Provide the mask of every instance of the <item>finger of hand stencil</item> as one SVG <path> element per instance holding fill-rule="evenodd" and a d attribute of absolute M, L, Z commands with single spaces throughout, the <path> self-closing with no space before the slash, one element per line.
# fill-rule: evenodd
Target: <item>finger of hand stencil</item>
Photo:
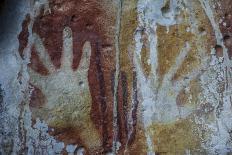
<path fill-rule="evenodd" d="M 29 67 L 28 68 L 28 72 L 30 76 L 30 82 L 34 85 L 41 89 L 43 92 L 43 90 L 45 87 L 46 81 L 46 77 L 41 75 Z"/>
<path fill-rule="evenodd" d="M 83 46 L 83 50 L 82 55 L 79 66 L 77 70 L 79 72 L 84 73 L 82 74 L 87 74 L 89 67 L 90 63 L 91 49 L 91 45 L 89 41 L 86 41 L 84 45 Z"/>
<path fill-rule="evenodd" d="M 171 81 L 171 79 L 175 74 L 182 64 L 185 59 L 185 58 L 189 52 L 190 50 L 190 46 L 187 42 L 180 52 L 180 54 L 176 57 L 175 64 L 173 65 L 165 76 L 164 79 L 164 81 Z"/>
<path fill-rule="evenodd" d="M 71 69 L 73 60 L 73 43 L 72 32 L 71 28 L 67 27 L 65 27 L 63 31 L 63 52 L 61 64 L 63 66 L 60 68 L 65 69 Z"/>
<path fill-rule="evenodd" d="M 137 75 L 139 78 L 143 80 L 143 82 L 145 82 L 146 84 L 145 78 L 146 80 L 144 73 L 143 74 L 142 64 L 141 60 L 138 55 L 135 54 L 133 58 L 133 62 L 134 62 L 136 67 L 136 71 L 138 74 Z"/>
<path fill-rule="evenodd" d="M 36 51 L 40 59 L 43 63 L 45 66 L 49 71 L 51 73 L 55 71 L 55 68 L 48 53 L 45 48 L 41 39 L 37 34 L 34 34 L 34 40 Z"/>
<path fill-rule="evenodd" d="M 158 65 L 158 48 L 156 47 L 157 45 L 157 40 L 158 40 L 156 35 L 155 34 L 151 34 L 150 41 L 150 46 L 149 44 L 150 52 L 149 56 L 151 67 L 151 74 L 154 74 L 151 76 L 155 77 L 154 80 L 157 81 L 158 77 L 157 71 Z"/>

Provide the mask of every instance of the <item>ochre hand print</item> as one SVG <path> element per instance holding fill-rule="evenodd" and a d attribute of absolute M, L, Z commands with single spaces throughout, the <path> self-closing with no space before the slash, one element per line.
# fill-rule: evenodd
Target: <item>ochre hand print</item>
<path fill-rule="evenodd" d="M 46 104 L 45 104 L 39 108 L 33 108 L 33 114 L 41 119 L 46 121 L 51 128 L 55 128 L 56 130 L 61 131 L 68 127 L 75 128 L 74 135 L 78 133 L 80 140 L 84 142 L 83 146 L 84 145 L 88 148 L 92 150 L 101 146 L 100 136 L 90 118 L 91 104 L 91 98 L 89 89 L 88 78 L 87 79 L 90 60 L 91 50 L 91 46 L 88 41 L 84 43 L 82 57 L 78 69 L 74 71 L 72 69 L 73 48 L 72 39 L 72 32 L 69 27 L 65 27 L 63 34 L 63 53 L 61 61 L 61 65 L 60 69 L 56 69 L 51 62 L 49 57 L 45 49 L 39 36 L 35 35 L 35 47 L 41 60 L 49 71 L 49 76 L 43 76 L 30 69 L 30 75 L 31 83 L 40 89 L 46 97 Z"/>

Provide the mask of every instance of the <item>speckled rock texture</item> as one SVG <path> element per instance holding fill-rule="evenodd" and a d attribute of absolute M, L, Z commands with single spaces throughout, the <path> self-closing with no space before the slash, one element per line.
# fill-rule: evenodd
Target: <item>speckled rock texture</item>
<path fill-rule="evenodd" d="M 128 155 L 225 155 L 232 154 L 232 1 L 228 0 L 19 0 L 2 0 L 0 4 L 0 155 L 95 155 L 109 154 Z"/>

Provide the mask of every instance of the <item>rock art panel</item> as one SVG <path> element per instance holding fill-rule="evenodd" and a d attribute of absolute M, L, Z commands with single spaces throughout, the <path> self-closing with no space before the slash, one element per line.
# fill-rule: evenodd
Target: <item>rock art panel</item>
<path fill-rule="evenodd" d="M 15 31 L 4 32 L 0 42 L 0 154 L 71 154 L 133 154 L 137 155 L 146 154 L 150 155 L 195 154 L 228 154 L 232 153 L 231 136 L 232 125 L 231 106 L 232 99 L 231 26 L 231 2 L 224 0 L 197 0 L 193 1 L 181 0 L 81 0 L 22 0 L 15 5 L 18 10 L 16 26 Z M 9 10 L 8 16 L 4 14 L 9 4 L 15 4 L 4 1 L 0 6 L 0 19 L 12 16 Z M 5 31 L 9 30 L 8 26 L 6 22 L 3 26 Z"/>

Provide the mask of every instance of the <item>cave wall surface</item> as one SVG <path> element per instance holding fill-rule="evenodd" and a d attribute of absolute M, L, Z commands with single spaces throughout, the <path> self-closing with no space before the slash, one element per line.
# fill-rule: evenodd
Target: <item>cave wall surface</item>
<path fill-rule="evenodd" d="M 226 155 L 232 153 L 232 1 L 226 0 L 19 0 L 5 0 L 0 3 L 0 155 L 51 155 L 55 154 L 82 155 L 108 154 L 145 155 L 188 155 L 193 154 L 197 155 L 214 154 Z"/>

